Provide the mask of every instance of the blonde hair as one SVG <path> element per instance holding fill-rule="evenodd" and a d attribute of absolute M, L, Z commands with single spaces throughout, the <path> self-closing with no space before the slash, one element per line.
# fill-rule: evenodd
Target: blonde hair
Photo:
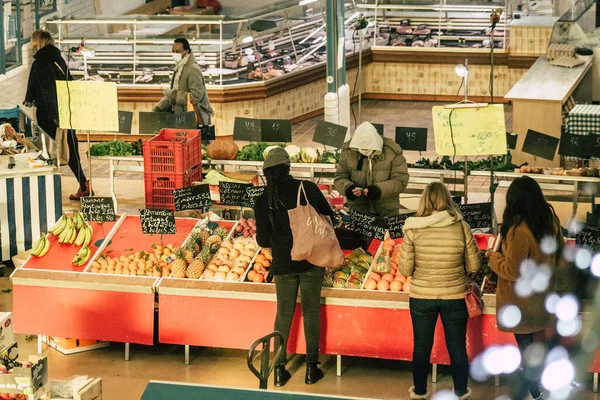
<path fill-rule="evenodd" d="M 426 217 L 432 215 L 434 211 L 446 211 L 457 220 L 461 215 L 456 207 L 446 186 L 439 182 L 431 182 L 425 189 L 422 195 L 416 217 Z"/>
<path fill-rule="evenodd" d="M 54 40 L 50 32 L 43 30 L 38 30 L 33 33 L 31 39 L 31 46 L 34 52 L 38 51 L 49 44 L 54 45 Z"/>

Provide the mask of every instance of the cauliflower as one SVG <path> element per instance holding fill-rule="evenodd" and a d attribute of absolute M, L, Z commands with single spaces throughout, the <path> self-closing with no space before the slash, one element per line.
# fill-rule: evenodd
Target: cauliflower
<path fill-rule="evenodd" d="M 289 154 L 290 160 L 292 162 L 299 162 L 301 155 L 301 150 L 298 146 L 294 145 L 289 145 L 285 147 L 286 152 Z"/>
<path fill-rule="evenodd" d="M 313 163 L 317 162 L 319 158 L 319 154 L 317 150 L 313 148 L 303 148 L 301 151 L 301 161 L 304 163 Z"/>

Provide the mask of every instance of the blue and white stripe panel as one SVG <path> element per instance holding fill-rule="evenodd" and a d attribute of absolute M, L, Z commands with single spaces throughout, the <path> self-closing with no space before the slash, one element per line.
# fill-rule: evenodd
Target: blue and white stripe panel
<path fill-rule="evenodd" d="M 39 238 L 41 232 L 47 232 L 54 224 L 62 213 L 62 197 L 61 174 L 50 174 L 28 177 L 0 179 L 0 218 L 1 260 L 9 260 L 18 253 L 31 248 L 32 244 Z"/>

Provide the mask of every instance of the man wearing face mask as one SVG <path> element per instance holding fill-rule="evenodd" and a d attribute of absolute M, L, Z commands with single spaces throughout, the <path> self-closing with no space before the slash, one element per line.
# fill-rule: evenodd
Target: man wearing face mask
<path fill-rule="evenodd" d="M 164 96 L 153 109 L 154 112 L 166 112 L 183 113 L 187 111 L 187 98 L 189 93 L 191 103 L 194 107 L 199 125 L 211 125 L 211 117 L 214 113 L 207 95 L 205 82 L 200 67 L 191 51 L 190 45 L 187 39 L 183 38 L 176 38 L 172 47 L 172 54 L 175 64 L 174 73 L 170 88 L 163 91 Z"/>
<path fill-rule="evenodd" d="M 346 195 L 349 209 L 381 216 L 391 216 L 399 214 L 400 204 L 399 196 L 406 188 L 409 178 L 407 164 L 399 145 L 392 140 L 381 136 L 372 124 L 364 121 L 356 130 L 352 139 L 344 144 L 335 176 L 334 185 L 336 190 Z"/>

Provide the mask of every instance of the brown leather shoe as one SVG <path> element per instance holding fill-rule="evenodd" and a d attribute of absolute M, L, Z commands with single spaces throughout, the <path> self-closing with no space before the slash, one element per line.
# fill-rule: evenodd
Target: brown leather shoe
<path fill-rule="evenodd" d="M 77 193 L 70 195 L 69 199 L 73 201 L 80 201 L 81 197 L 89 196 L 90 194 L 90 192 L 89 181 L 86 181 L 86 190 L 84 191 L 82 191 L 80 187 L 77 192 Z"/>

